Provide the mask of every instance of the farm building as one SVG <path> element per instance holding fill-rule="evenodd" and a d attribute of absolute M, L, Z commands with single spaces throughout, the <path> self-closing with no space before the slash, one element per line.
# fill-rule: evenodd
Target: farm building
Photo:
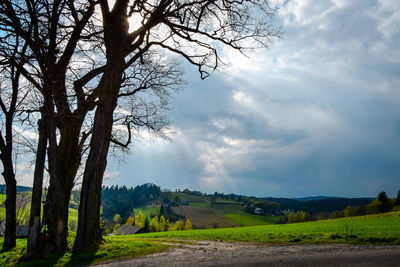
<path fill-rule="evenodd" d="M 142 233 L 143 231 L 143 229 L 139 227 L 135 226 L 127 225 L 123 225 L 118 228 L 118 229 L 114 231 L 114 234 L 119 235 L 128 235 Z"/>
<path fill-rule="evenodd" d="M 265 214 L 264 213 L 264 210 L 260 208 L 255 208 L 254 210 L 254 214 L 261 215 Z"/>
<path fill-rule="evenodd" d="M 16 234 L 17 238 L 24 238 L 28 237 L 28 227 L 27 225 L 25 226 L 16 226 Z M 3 220 L 0 225 L 0 236 L 2 236 L 4 235 L 5 227 L 5 223 Z"/>

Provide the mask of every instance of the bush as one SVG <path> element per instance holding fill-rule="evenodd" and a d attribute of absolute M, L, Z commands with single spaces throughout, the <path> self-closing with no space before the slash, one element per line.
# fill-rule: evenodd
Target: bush
<path fill-rule="evenodd" d="M 185 221 L 187 222 L 186 223 L 184 229 L 185 230 L 192 230 L 192 228 L 193 230 L 192 225 L 189 219 Z"/>
<path fill-rule="evenodd" d="M 155 232 L 159 231 L 159 228 L 158 217 L 156 216 L 152 218 L 149 224 L 149 232 Z"/>
<path fill-rule="evenodd" d="M 125 225 L 134 226 L 135 224 L 135 218 L 132 216 L 130 216 L 125 223 Z"/>

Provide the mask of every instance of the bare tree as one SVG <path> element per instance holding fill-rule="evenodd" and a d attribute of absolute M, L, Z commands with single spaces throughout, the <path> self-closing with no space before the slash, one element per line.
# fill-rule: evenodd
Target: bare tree
<path fill-rule="evenodd" d="M 6 185 L 6 223 L 5 236 L 3 246 L 3 251 L 7 251 L 15 247 L 16 243 L 16 183 L 13 156 L 14 135 L 13 131 L 14 121 L 18 111 L 18 108 L 23 98 L 23 91 L 21 87 L 21 73 L 19 69 L 27 62 L 28 58 L 25 54 L 27 46 L 22 39 L 14 35 L 7 35 L 0 38 L 2 44 L 8 42 L 6 46 L 0 44 L 0 62 L 1 66 L 0 83 L 0 100 L 1 116 L 0 143 L 0 157 L 3 167 L 3 175 Z"/>
<path fill-rule="evenodd" d="M 85 73 L 78 71 L 81 67 L 85 71 L 85 66 L 77 66 L 79 61 L 75 53 L 78 46 L 84 47 L 85 42 L 79 43 L 80 40 L 89 39 L 92 34 L 96 35 L 93 21 L 88 25 L 93 13 L 96 3 L 92 1 L 54 1 L 50 3 L 44 0 L 23 0 L 11 1 L 5 0 L 0 3 L 0 30 L 5 33 L 17 35 L 24 39 L 33 55 L 35 61 L 20 70 L 22 74 L 41 93 L 43 106 L 41 110 L 42 116 L 41 122 L 46 130 L 39 131 L 39 140 L 48 140 L 48 168 L 50 175 L 50 185 L 47 197 L 45 214 L 50 238 L 53 242 L 56 250 L 63 251 L 66 247 L 68 212 L 68 205 L 74 179 L 80 163 L 80 145 L 88 135 L 81 134 L 81 128 L 86 114 L 89 110 L 94 108 L 94 95 L 86 96 L 83 87 L 102 70 L 95 66 Z M 82 74 L 73 83 L 68 76 L 74 73 Z M 43 166 L 44 157 L 42 152 L 42 156 L 36 158 L 37 162 L 36 166 Z M 82 59 L 87 51 L 83 48 L 79 50 Z M 31 205 L 36 205 L 40 198 L 35 196 Z M 42 176 L 38 170 L 36 177 L 40 180 Z M 96 48 L 91 50 L 96 52 Z"/>
<path fill-rule="evenodd" d="M 47 147 L 48 169 L 50 176 L 50 186 L 48 191 L 44 213 L 45 221 L 48 226 L 49 236 L 58 251 L 66 249 L 66 242 L 69 200 L 74 181 L 87 145 L 86 141 L 91 136 L 93 125 L 90 112 L 96 108 L 99 88 L 97 84 L 101 75 L 106 68 L 104 54 L 101 22 L 93 15 L 97 3 L 93 1 L 55 1 L 50 5 L 47 1 L 22 0 L 0 2 L 0 28 L 3 32 L 19 36 L 27 43 L 34 60 L 26 66 L 20 67 L 21 74 L 36 88 L 40 96 L 39 105 L 29 110 L 41 113 L 41 118 L 38 122 L 39 128 L 39 141 L 37 146 L 30 228 L 28 243 L 28 254 L 33 254 L 38 246 L 38 222 L 40 211 L 41 187 L 43 180 L 43 173 L 46 147 Z M 159 113 L 166 107 L 168 95 L 167 90 L 179 87 L 181 72 L 174 66 L 153 57 L 141 57 L 141 64 L 131 64 L 123 69 L 127 71 L 122 79 L 122 88 L 118 97 L 126 100 L 120 102 L 131 105 L 124 108 L 123 116 L 116 115 L 113 119 L 118 121 L 115 126 L 124 126 L 126 130 L 115 127 L 114 135 L 109 138 L 118 147 L 128 147 L 133 135 L 131 129 L 139 127 L 147 127 L 153 132 L 161 135 L 164 117 Z M 152 92 L 154 101 L 149 102 L 139 96 L 143 92 Z M 121 133 L 126 134 L 127 140 L 121 141 Z"/>
<path fill-rule="evenodd" d="M 202 79 L 206 77 L 221 64 L 219 49 L 221 45 L 242 51 L 257 46 L 264 47 L 268 46 L 273 38 L 279 35 L 279 30 L 274 30 L 270 23 L 276 9 L 272 8 L 267 0 L 261 1 L 252 0 L 246 1 L 213 0 L 185 1 L 174 0 L 142 1 L 117 0 L 112 8 L 106 0 L 100 0 L 100 5 L 103 19 L 104 37 L 104 44 L 106 51 L 106 63 L 104 72 L 96 89 L 98 100 L 95 114 L 89 154 L 86 163 L 82 186 L 77 237 L 75 241 L 75 249 L 87 248 L 91 246 L 96 247 L 102 238 L 99 223 L 101 184 L 107 162 L 107 156 L 110 144 L 109 140 L 112 134 L 113 114 L 117 104 L 124 73 L 127 68 L 139 61 L 152 48 L 164 50 L 181 56 L 193 65 L 197 66 Z M 129 19 L 135 21 L 129 25 Z"/>
<path fill-rule="evenodd" d="M 198 1 L 170 0 L 140 1 L 117 0 L 112 8 L 106 0 L 93 1 L 75 0 L 55 0 L 50 2 L 45 0 L 2 0 L 0 4 L 0 31 L 22 37 L 34 59 L 18 69 L 24 77 L 40 93 L 43 106 L 40 110 L 44 130 L 39 131 L 39 140 L 47 141 L 47 153 L 50 182 L 44 213 L 50 236 L 56 250 L 61 251 L 66 248 L 68 205 L 72 188 L 84 153 L 88 153 L 83 177 L 77 237 L 75 243 L 76 250 L 98 244 L 101 239 L 99 220 L 101 186 L 110 144 L 126 148 L 132 140 L 132 131 L 144 126 L 153 133 L 162 135 L 166 120 L 162 111 L 167 107 L 168 93 L 181 85 L 180 72 L 172 63 L 161 65 L 162 60 L 153 60 L 152 55 L 161 55 L 166 59 L 172 54 L 179 55 L 198 68 L 202 79 L 221 64 L 219 52 L 223 45 L 243 52 L 249 48 L 268 46 L 272 38 L 279 34 L 270 24 L 270 19 L 276 11 L 267 0 L 253 1 L 202 0 Z M 36 161 L 44 161 L 44 156 L 37 156 Z"/>

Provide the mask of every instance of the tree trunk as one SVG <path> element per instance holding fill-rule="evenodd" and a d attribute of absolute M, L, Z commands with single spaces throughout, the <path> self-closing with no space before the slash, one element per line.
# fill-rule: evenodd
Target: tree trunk
<path fill-rule="evenodd" d="M 101 189 L 104 172 L 106 167 L 110 136 L 111 134 L 113 115 L 113 111 L 115 107 L 115 99 L 112 98 L 98 106 L 96 111 L 94 128 L 91 141 L 89 157 L 88 157 L 85 169 L 80 200 L 78 230 L 74 248 L 79 249 L 86 247 L 96 247 L 102 239 L 102 235 L 99 223 L 101 195 Z"/>
<path fill-rule="evenodd" d="M 71 192 L 74 185 L 74 180 L 80 164 L 81 156 L 81 151 L 79 151 L 79 136 L 81 123 L 75 127 L 72 126 L 68 129 L 64 129 L 61 133 L 60 141 L 55 151 L 49 151 L 49 158 L 50 154 L 57 159 L 50 164 L 55 165 L 55 170 L 51 170 L 51 176 L 49 189 L 46 201 L 47 208 L 46 215 L 46 220 L 48 227 L 49 238 L 53 241 L 56 251 L 61 252 L 67 248 L 68 222 L 68 211 Z"/>
<path fill-rule="evenodd" d="M 113 112 L 116 106 L 116 102 L 119 89 L 121 82 L 122 73 L 117 66 L 103 76 L 101 83 L 102 88 L 98 106 L 96 110 L 89 154 L 86 164 L 83 180 L 78 217 L 78 228 L 77 235 L 74 246 L 75 250 L 96 248 L 102 240 L 102 235 L 99 223 L 100 215 L 101 189 L 103 177 L 107 162 L 107 157 L 113 122 Z"/>
<path fill-rule="evenodd" d="M 9 153 L 3 154 L 2 152 L 1 158 L 3 165 L 3 176 L 5 180 L 6 184 L 6 194 L 7 194 L 5 203 L 6 213 L 6 226 L 5 230 L 3 247 L 2 251 L 8 251 L 16 246 L 16 184 L 15 175 L 13 169 L 12 158 L 12 154 L 10 150 Z"/>
<path fill-rule="evenodd" d="M 130 43 L 128 35 L 129 25 L 127 22 L 127 13 L 129 1 L 117 1 L 111 12 L 108 11 L 108 7 L 102 6 L 104 33 L 104 44 L 106 48 L 107 58 L 107 66 L 97 88 L 99 101 L 96 109 L 88 159 L 86 162 L 82 186 L 78 218 L 78 229 L 74 247 L 75 250 L 96 248 L 102 240 L 102 235 L 100 227 L 100 215 L 101 189 L 103 178 L 107 163 L 107 158 L 113 123 L 113 112 L 116 107 L 119 90 L 122 82 L 122 78 L 125 67 L 125 62 L 124 58 Z"/>
<path fill-rule="evenodd" d="M 41 247 L 40 239 L 40 235 L 41 225 L 40 226 L 41 208 L 42 191 L 43 183 L 43 176 L 45 164 L 46 151 L 47 145 L 47 124 L 42 114 L 42 118 L 38 122 L 38 133 L 39 135 L 38 146 L 36 154 L 36 159 L 32 195 L 31 208 L 29 226 L 29 230 L 27 244 L 27 252 L 26 256 L 30 257 L 34 255 L 40 251 Z"/>

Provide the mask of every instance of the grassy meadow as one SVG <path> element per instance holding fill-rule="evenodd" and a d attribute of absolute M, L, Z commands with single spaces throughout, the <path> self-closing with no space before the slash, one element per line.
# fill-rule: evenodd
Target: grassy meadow
<path fill-rule="evenodd" d="M 134 214 L 136 215 L 141 211 L 146 218 L 146 216 L 150 218 L 153 216 L 157 215 L 159 212 L 159 206 L 154 206 L 155 205 L 151 206 L 147 206 L 136 208 L 134 210 Z"/>
<path fill-rule="evenodd" d="M 191 195 L 180 192 L 172 192 L 167 195 L 172 202 L 178 196 L 180 200 L 184 199 L 188 200 L 189 204 L 188 206 L 173 207 L 174 212 L 184 216 L 191 221 L 194 227 L 200 229 L 228 227 L 243 226 L 250 226 L 274 224 L 278 223 L 279 220 L 279 216 L 260 216 L 248 213 L 243 210 L 243 203 L 227 199 L 219 199 L 211 205 L 210 198 L 206 196 Z"/>
<path fill-rule="evenodd" d="M 171 232 L 160 232 L 137 235 L 133 237 L 188 239 L 197 240 L 216 240 L 230 242 L 280 243 L 300 243 L 304 244 L 311 243 L 343 243 L 366 244 L 400 244 L 400 212 L 390 212 L 390 213 L 326 220 L 302 223 L 277 225 L 269 225 L 234 228 L 214 229 L 185 231 Z"/>
<path fill-rule="evenodd" d="M 168 250 L 174 245 L 166 245 L 165 242 L 172 243 L 190 242 L 192 240 L 207 240 L 231 242 L 244 242 L 268 244 L 311 244 L 334 243 L 363 244 L 400 244 L 400 211 L 380 214 L 318 221 L 302 223 L 278 225 L 269 225 L 245 227 L 182 231 L 160 232 L 122 236 L 108 236 L 104 238 L 105 241 L 96 252 L 83 254 L 74 254 L 71 249 L 61 255 L 47 256 L 43 259 L 32 262 L 23 262 L 19 259 L 25 252 L 26 240 L 19 239 L 16 248 L 9 252 L 0 254 L 0 265 L 9 266 L 17 264 L 24 266 L 70 266 L 133 258 Z M 74 236 L 70 236 L 71 247 Z"/>
<path fill-rule="evenodd" d="M 276 216 L 261 216 L 253 214 L 249 214 L 245 212 L 241 212 L 243 213 L 226 213 L 225 216 L 236 223 L 243 227 L 250 226 L 274 224 L 278 223 L 280 217 Z"/>

